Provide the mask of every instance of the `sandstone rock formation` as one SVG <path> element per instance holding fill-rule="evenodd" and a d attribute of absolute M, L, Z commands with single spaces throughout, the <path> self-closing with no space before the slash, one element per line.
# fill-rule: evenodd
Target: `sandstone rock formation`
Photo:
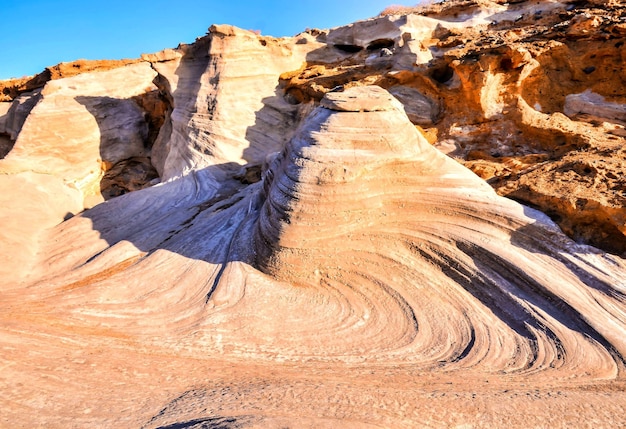
<path fill-rule="evenodd" d="M 155 69 L 159 72 L 161 85 L 171 94 L 173 109 L 155 144 L 152 162 L 165 180 L 178 174 L 220 163 L 261 163 L 266 153 L 280 149 L 288 138 L 294 123 L 292 118 L 295 108 L 287 103 L 276 91 L 278 76 L 285 70 L 297 69 L 303 62 L 307 53 L 320 44 L 313 41 L 297 44 L 292 41 L 258 37 L 255 33 L 228 26 L 211 26 L 210 35 L 197 40 L 193 45 L 183 46 L 174 51 L 157 55 L 145 55 L 144 59 L 152 61 Z"/>
<path fill-rule="evenodd" d="M 3 224 L 8 226 L 1 231 L 3 247 L 0 253 L 0 271 L 8 285 L 31 271 L 32 254 L 36 252 L 39 233 L 100 200 L 100 180 L 104 171 L 119 162 L 129 158 L 150 155 L 145 143 L 148 130 L 144 114 L 132 98 L 156 89 L 152 83 L 156 74 L 147 63 L 142 63 L 112 70 L 81 74 L 74 77 L 50 81 L 42 90 L 23 95 L 14 100 L 5 117 L 5 128 L 11 139 L 16 138 L 9 153 L 0 162 L 0 190 L 7 207 L 12 207 L 0 214 Z"/>
<path fill-rule="evenodd" d="M 593 72 L 617 80 L 610 56 L 617 53 L 621 4 L 606 2 L 610 13 L 597 14 L 597 3 L 458 1 L 439 2 L 411 15 L 389 15 L 331 30 L 311 30 L 291 38 L 275 39 L 227 26 L 214 26 L 195 43 L 145 56 L 136 62 L 49 81 L 15 95 L 0 107 L 0 135 L 6 143 L 7 155 L 1 161 L 0 304 L 0 426 L 193 428 L 198 427 L 551 427 L 577 426 L 618 427 L 626 424 L 626 262 L 619 255 L 623 245 L 621 96 L 607 80 L 586 79 Z M 505 194 L 543 208 L 561 227 L 543 213 L 501 195 Z M 605 66 L 592 62 L 592 47 Z M 581 242 L 599 243 L 613 254 Z"/>
<path fill-rule="evenodd" d="M 625 253 L 623 181 L 619 178 L 624 175 L 624 124 L 620 114 L 626 104 L 622 88 L 626 80 L 623 70 L 625 30 L 623 20 L 624 8 L 619 2 L 573 2 L 472 0 L 439 2 L 415 11 L 421 15 L 391 15 L 327 32 L 328 49 L 352 47 L 342 58 L 316 56 L 311 64 L 301 70 L 283 75 L 287 91 L 302 100 L 319 99 L 331 88 L 341 85 L 377 84 L 400 96 L 413 122 L 423 128 L 440 149 L 455 157 L 491 184 L 499 193 L 531 205 L 547 213 L 573 238 L 618 254 Z M 565 115 L 577 94 L 596 94 L 594 105 L 570 118 Z M 395 52 L 391 57 L 377 57 L 382 41 Z M 410 90 L 420 96 L 405 95 Z M 590 163 L 597 166 L 579 167 Z"/>
<path fill-rule="evenodd" d="M 46 68 L 43 72 L 35 76 L 29 77 L 17 78 L 4 81 L 0 81 L 0 102 L 10 102 L 24 92 L 29 92 L 42 87 L 49 81 L 73 76 L 87 72 L 98 71 L 104 71 L 139 62 L 135 59 L 127 59 L 125 60 L 79 60 L 67 63 L 61 63 L 51 67 Z"/>

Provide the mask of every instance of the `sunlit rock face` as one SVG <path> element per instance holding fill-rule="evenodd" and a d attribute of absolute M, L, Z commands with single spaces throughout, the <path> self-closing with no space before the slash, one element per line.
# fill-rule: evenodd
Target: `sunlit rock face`
<path fill-rule="evenodd" d="M 146 144 L 148 128 L 143 112 L 132 98 L 156 89 L 152 82 L 156 74 L 146 62 L 110 70 L 82 74 L 72 77 L 50 81 L 40 90 L 24 94 L 13 101 L 6 115 L 5 131 L 13 142 L 11 149 L 0 162 L 0 187 L 4 206 L 12 209 L 0 212 L 0 217 L 5 227 L 1 233 L 3 245 L 0 251 L 0 268 L 8 286 L 15 279 L 21 279 L 32 270 L 33 256 L 37 250 L 40 233 L 101 200 L 100 183 L 103 172 L 119 161 L 136 156 L 149 156 L 150 152 Z"/>
<path fill-rule="evenodd" d="M 266 153 L 280 150 L 291 134 L 297 107 L 287 103 L 277 91 L 277 81 L 280 74 L 286 70 L 298 69 L 306 59 L 306 54 L 321 45 L 313 40 L 297 44 L 295 40 L 264 37 L 227 25 L 210 27 L 209 34 L 190 45 L 181 46 L 176 50 L 143 57 L 153 62 L 155 69 L 160 73 L 161 85 L 171 94 L 173 109 L 155 144 L 153 161 L 160 174 L 167 179 L 188 171 L 222 163 L 262 163 Z"/>
<path fill-rule="evenodd" d="M 385 212 L 383 195 L 388 185 L 386 174 L 389 170 L 414 161 L 425 147 L 432 150 L 402 112 L 402 105 L 379 86 L 353 88 L 344 92 L 330 92 L 323 98 L 320 106 L 312 112 L 283 152 L 273 160 L 265 176 L 265 186 L 268 193 L 256 231 L 256 260 L 262 267 L 281 276 L 315 270 L 315 263 L 303 252 L 310 251 L 324 256 L 336 248 L 328 242 L 380 222 L 381 213 Z M 294 256 L 289 269 L 283 269 L 281 260 L 290 254 Z"/>
<path fill-rule="evenodd" d="M 626 351 L 624 340 L 603 325 L 574 315 L 596 310 L 604 314 L 603 306 L 573 298 L 590 290 L 603 290 L 602 297 L 616 286 L 623 292 L 624 266 L 611 277 L 601 273 L 616 261 L 591 254 L 567 240 L 545 216 L 500 197 L 478 177 L 432 148 L 410 123 L 397 100 L 379 87 L 359 87 L 336 93 L 328 93 L 280 155 L 272 163 L 265 177 L 267 197 L 261 208 L 255 234 L 255 258 L 260 269 L 283 281 L 320 287 L 331 283 L 338 290 L 359 290 L 365 294 L 362 283 L 370 286 L 368 302 L 381 303 L 395 296 L 399 325 L 372 328 L 386 347 L 394 349 L 392 332 L 402 332 L 413 339 L 402 338 L 403 348 L 412 343 L 414 355 L 423 359 L 430 353 L 411 342 L 420 335 L 419 325 L 451 336 L 447 358 L 461 365 L 485 365 L 490 368 L 526 370 L 554 364 L 566 372 L 567 361 L 576 367 L 592 355 L 606 377 L 616 373 L 619 361 L 613 361 L 612 350 Z M 369 338 L 364 343 L 374 345 L 366 329 L 354 322 L 354 331 L 342 344 L 359 343 L 359 334 Z M 505 346 L 478 353 L 473 342 L 487 344 L 495 338 Z M 449 324 L 423 309 L 447 307 Z M 538 359 L 534 347 L 544 348 L 547 354 Z M 550 332 L 538 334 L 539 325 Z M 492 316 L 483 318 L 488 307 Z M 516 349 L 515 356 L 504 351 Z M 562 350 L 568 359 L 553 350 Z"/>
<path fill-rule="evenodd" d="M 119 421 L 116 410 L 125 403 L 111 397 L 111 383 L 124 383 L 137 361 L 151 377 L 133 376 L 132 397 L 146 398 L 133 408 L 136 421 L 177 422 L 197 420 L 214 396 L 201 386 L 189 398 L 184 394 L 190 385 L 198 386 L 199 371 L 231 371 L 239 381 L 227 388 L 253 395 L 255 403 L 274 406 L 245 373 L 280 367 L 305 374 L 307 381 L 294 390 L 304 395 L 308 384 L 321 382 L 309 369 L 341 379 L 346 367 L 358 374 L 369 368 L 386 368 L 406 387 L 414 384 L 414 373 L 455 374 L 453 383 L 493 383 L 501 387 L 521 382 L 540 387 L 547 380 L 567 386 L 568 380 L 593 384 L 601 380 L 619 380 L 624 353 L 626 264 L 622 260 L 569 240 L 545 215 L 501 197 L 469 170 L 435 150 L 412 125 L 398 101 L 378 86 L 329 93 L 305 118 L 284 149 L 271 157 L 259 183 L 247 184 L 233 177 L 213 190 L 214 176 L 205 170 L 110 200 L 47 231 L 28 287 L 3 291 L 3 313 L 12 326 L 1 339 L 14 345 L 4 353 L 9 361 L 29 350 L 47 349 L 45 357 L 35 354 L 9 368 L 5 380 L 22 380 L 29 373 L 39 381 L 19 390 L 20 398 L 36 397 L 56 401 L 73 398 L 92 410 L 86 422 Z M 38 374 L 66 352 L 60 339 L 81 342 L 75 358 L 60 370 L 73 374 L 52 386 Z M 251 414 L 250 421 L 284 421 L 307 422 L 320 416 L 293 414 L 279 407 L 276 417 Z M 75 390 L 75 377 L 91 377 L 89 399 Z M 365 424 L 400 420 L 363 416 L 359 406 L 351 409 Z M 105 413 L 92 409 L 91 397 L 111 400 Z M 237 402 L 220 402 L 222 416 L 232 413 Z M 42 413 L 38 421 L 67 421 L 61 416 Z M 162 386 L 170 386 L 182 399 L 173 402 Z M 10 412 L 21 412 L 23 405 L 14 401 Z M 37 318 L 20 316 L 37 307 Z M 405 395 L 402 390 L 389 390 L 385 395 Z M 115 357 L 100 351 L 115 347 Z"/>
<path fill-rule="evenodd" d="M 314 52 L 314 61 L 303 69 L 283 74 L 286 92 L 301 101 L 320 100 L 326 92 L 338 86 L 375 84 L 386 88 L 403 103 L 411 121 L 422 128 L 429 141 L 486 180 L 501 194 L 543 210 L 572 238 L 619 255 L 626 253 L 625 219 L 623 187 L 618 177 L 625 175 L 626 158 L 622 149 L 626 134 L 623 116 L 626 100 L 622 91 L 626 78 L 622 65 L 626 57 L 623 47 L 626 30 L 622 21 L 624 6 L 618 2 L 492 1 L 491 0 L 433 2 L 422 8 L 390 7 L 386 16 L 330 30 L 322 35 L 327 46 Z M 593 103 L 587 94 L 595 94 Z"/>
<path fill-rule="evenodd" d="M 481 0 L 435 2 L 418 14 L 382 17 L 330 30 L 310 30 L 293 38 L 275 39 L 227 26 L 215 26 L 195 43 L 145 56 L 131 64 L 49 81 L 19 90 L 0 109 L 0 133 L 8 151 L 0 164 L 0 276 L 0 427 L 394 427 L 577 427 L 583 420 L 604 428 L 625 426 L 626 264 L 619 256 L 620 234 L 609 235 L 600 240 L 613 254 L 585 244 L 620 224 L 620 152 L 607 150 L 620 144 L 621 95 L 610 93 L 618 44 L 620 3 L 607 2 L 607 22 L 583 16 L 599 3 L 515 2 Z M 567 237 L 547 215 L 498 194 L 555 209 L 550 214 L 579 243 Z M 531 44 L 542 27 L 558 41 Z M 592 72 L 590 47 L 606 47 Z M 587 78 L 600 71 L 607 80 Z"/>

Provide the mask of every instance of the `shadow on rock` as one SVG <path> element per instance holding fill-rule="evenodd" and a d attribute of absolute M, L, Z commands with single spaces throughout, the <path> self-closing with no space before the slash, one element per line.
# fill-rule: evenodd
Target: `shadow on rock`
<path fill-rule="evenodd" d="M 202 418 L 183 422 L 179 422 L 158 427 L 157 429 L 233 429 L 244 428 L 250 425 L 255 420 L 249 416 L 238 416 L 236 417 L 220 417 Z"/>
<path fill-rule="evenodd" d="M 100 158 L 104 175 L 100 183 L 100 192 L 105 200 L 133 191 L 145 188 L 158 181 L 158 174 L 151 162 L 151 149 L 158 130 L 154 129 L 163 121 L 157 117 L 163 113 L 162 102 L 158 102 L 158 97 L 152 92 L 128 99 L 120 99 L 108 97 L 97 97 L 79 96 L 74 98 L 92 114 L 98 125 L 100 137 Z M 151 111 L 144 110 L 150 106 Z"/>

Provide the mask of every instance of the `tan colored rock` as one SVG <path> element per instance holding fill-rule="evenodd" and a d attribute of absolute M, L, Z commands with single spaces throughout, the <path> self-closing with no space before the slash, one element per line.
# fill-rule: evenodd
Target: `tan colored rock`
<path fill-rule="evenodd" d="M 2 292 L 10 289 L 23 282 L 35 270 L 36 258 L 39 247 L 39 241 L 43 232 L 79 212 L 83 209 L 81 196 L 79 191 L 66 186 L 61 179 L 50 175 L 33 172 L 22 172 L 11 175 L 0 174 L 0 205 L 5 208 L 0 213 L 0 221 L 4 227 L 0 230 L 0 275 L 2 279 Z"/>
<path fill-rule="evenodd" d="M 565 97 L 564 113 L 569 117 L 573 117 L 579 114 L 586 114 L 602 120 L 626 122 L 626 104 L 607 102 L 604 97 L 589 90 L 579 94 L 571 94 Z"/>
<path fill-rule="evenodd" d="M 567 32 L 568 36 L 575 37 L 587 37 L 593 34 L 597 34 L 598 31 L 604 22 L 600 16 L 595 16 L 585 13 L 576 16 L 573 18 Z"/>
<path fill-rule="evenodd" d="M 571 237 L 620 254 L 625 250 L 615 242 L 626 242 L 626 237 L 609 238 L 624 228 L 620 215 L 611 215 L 622 203 L 607 203 L 620 200 L 621 166 L 626 160 L 619 149 L 626 134 L 620 111 L 626 100 L 620 90 L 626 81 L 623 65 L 625 57 L 618 25 L 623 7 L 613 3 L 601 11 L 598 2 L 572 5 L 546 1 L 497 2 L 480 1 L 448 1 L 411 9 L 412 15 L 391 15 L 333 31 L 346 43 L 358 40 L 359 28 L 371 30 L 369 37 L 375 37 L 378 22 L 393 43 L 394 55 L 383 63 L 368 62 L 365 46 L 354 43 L 361 51 L 344 54 L 344 59 L 333 61 L 332 56 L 284 76 L 285 91 L 299 101 L 319 100 L 332 88 L 376 84 L 396 94 L 415 124 L 436 127 L 438 140 L 435 145 L 461 161 L 494 186 L 503 195 L 514 196 L 549 213 Z M 598 167 L 604 181 L 585 178 L 589 189 L 542 180 L 542 187 L 521 185 L 525 174 L 545 173 L 586 163 L 585 157 L 610 156 L 615 162 L 608 168 Z M 555 204 L 544 195 L 561 195 L 573 204 Z M 587 204 L 590 192 L 597 204 Z M 535 163 L 542 163 L 541 169 L 533 169 Z M 563 113 L 576 120 L 571 122 Z"/>
<path fill-rule="evenodd" d="M 10 105 L 3 119 L 3 132 L 7 134 L 11 140 L 15 141 L 17 138 L 28 115 L 41 98 L 41 90 L 35 90 L 31 92 L 25 92 L 18 96 L 10 103 L 5 103 Z"/>
<path fill-rule="evenodd" d="M 42 88 L 49 81 L 74 76 L 83 73 L 95 71 L 104 71 L 136 63 L 141 60 L 135 59 L 111 60 L 83 60 L 61 63 L 51 67 L 48 67 L 42 72 L 37 75 L 5 80 L 0 81 L 0 102 L 7 102 L 13 100 L 23 93 Z"/>
<path fill-rule="evenodd" d="M 180 56 L 170 55 L 167 60 L 154 63 L 154 67 L 165 81 L 165 85 L 173 98 L 173 110 L 154 146 L 153 162 L 160 174 L 167 179 L 198 169 L 217 164 L 230 162 L 241 163 L 263 161 L 267 153 L 279 150 L 291 134 L 297 107 L 289 105 L 277 91 L 278 78 L 283 71 L 300 68 L 307 54 L 320 45 L 314 44 L 298 44 L 296 39 L 277 39 L 262 37 L 251 32 L 228 26 L 212 26 L 208 35 L 194 44 L 177 48 Z"/>
<path fill-rule="evenodd" d="M 155 74 L 147 62 L 107 71 L 88 73 L 69 78 L 54 80 L 47 83 L 43 90 L 24 94 L 14 100 L 7 114 L 6 130 L 12 139 L 18 137 L 11 150 L 0 162 L 0 189 L 5 207 L 12 208 L 1 212 L 0 218 L 6 227 L 0 238 L 0 263 L 6 288 L 30 273 L 43 231 L 78 213 L 85 207 L 102 200 L 100 192 L 100 181 L 106 166 L 134 156 L 149 156 L 149 149 L 145 145 L 148 129 L 143 112 L 131 98 L 152 90 Z"/>
<path fill-rule="evenodd" d="M 112 199 L 72 217 L 84 207 L 84 194 L 57 176 L 26 171 L 0 175 L 0 275 L 0 401 L 2 424 L 23 427 L 422 427 L 576 427 L 586 421 L 600 427 L 625 427 L 626 264 L 623 258 L 584 244 L 588 242 L 620 255 L 624 241 L 625 127 L 617 120 L 580 113 L 570 118 L 564 114 L 569 95 L 593 91 L 608 103 L 622 104 L 625 54 L 618 25 L 624 9 L 620 1 L 589 2 L 446 0 L 421 9 L 427 16 L 394 16 L 327 31 L 311 30 L 293 39 L 272 39 L 227 26 L 215 26 L 208 37 L 145 58 L 159 74 L 146 92 L 118 96 L 122 103 L 77 105 L 60 79 L 30 113 L 19 137 L 20 149 L 0 162 L 4 172 L 21 171 L 33 152 L 34 165 L 73 175 L 93 160 L 93 127 L 84 125 L 84 109 L 91 108 L 103 124 L 109 153 L 103 180 Z M 145 188 L 150 161 L 146 154 L 111 162 L 138 152 L 114 139 L 132 128 L 150 136 L 160 127 L 155 163 L 168 180 Z M 408 117 L 423 120 L 436 145 L 483 176 L 498 192 L 540 208 L 560 224 L 560 228 L 541 212 L 497 195 L 481 178 L 432 147 Z M 602 17 L 602 24 L 587 35 L 567 35 L 571 19 L 584 13 Z M 75 129 L 57 127 L 51 102 L 80 118 Z M 58 149 L 44 128 L 84 142 L 86 161 L 66 138 Z M 142 127 L 124 126 L 126 119 L 138 117 L 130 98 L 145 118 Z M 42 154 L 26 135 L 47 138 L 48 153 Z M 129 90 L 116 71 L 112 93 Z M 94 77 L 69 78 L 95 91 Z M 80 163 L 72 171 L 67 154 L 75 154 Z M 355 45 L 338 47 L 339 34 Z M 399 94 L 397 101 L 380 88 Z"/>
<path fill-rule="evenodd" d="M 11 103 L 5 102 L 0 102 L 0 160 L 11 150 L 13 145 L 13 141 L 11 140 L 10 135 L 7 131 L 6 126 L 8 116 L 8 112 L 11 106 Z"/>
<path fill-rule="evenodd" d="M 373 87 L 354 87 L 345 92 L 328 92 L 320 102 L 320 105 L 328 109 L 345 112 L 371 112 L 394 111 L 403 108 L 391 94 L 379 87 L 375 86 Z"/>
<path fill-rule="evenodd" d="M 8 102 L 0 102 L 0 133 L 6 133 L 6 127 L 7 113 L 8 113 L 12 103 Z"/>
<path fill-rule="evenodd" d="M 104 162 L 113 163 L 130 157 L 146 155 L 145 141 L 147 133 L 147 126 L 141 110 L 131 97 L 153 90 L 154 72 L 146 62 L 134 65 L 102 72 L 86 73 L 70 78 L 50 81 L 41 93 L 41 98 L 30 112 L 23 125 L 11 152 L 0 164 L 0 171 L 11 174 L 27 171 L 53 175 L 87 195 L 92 194 L 100 179 Z"/>
<path fill-rule="evenodd" d="M 404 109 L 412 123 L 418 125 L 432 125 L 439 119 L 440 111 L 437 101 L 431 99 L 415 89 L 404 86 L 396 86 L 389 88 L 389 92 L 402 103 Z"/>
<path fill-rule="evenodd" d="M 115 198 L 46 231 L 28 278 L 0 292 L 2 374 L 0 402 L 10 420 L 35 426 L 62 426 L 78 420 L 88 426 L 122 425 L 158 427 L 188 422 L 214 424 L 226 421 L 274 428 L 287 424 L 340 427 L 347 418 L 356 428 L 371 425 L 397 427 L 418 425 L 433 406 L 432 421 L 448 425 L 510 422 L 515 428 L 545 420 L 573 422 L 560 408 L 564 403 L 554 390 L 565 392 L 568 406 L 580 406 L 583 417 L 594 418 L 586 406 L 603 407 L 602 422 L 623 423 L 618 405 L 623 398 L 620 369 L 626 349 L 623 293 L 626 287 L 626 265 L 623 260 L 569 240 L 545 215 L 499 196 L 480 178 L 427 144 L 395 100 L 378 88 L 366 87 L 332 93 L 333 103 L 349 102 L 357 112 L 317 107 L 303 120 L 295 136 L 271 162 L 261 182 L 249 184 L 227 179 L 211 194 L 216 178 L 204 170 Z M 476 417 L 474 394 L 496 410 Z M 355 403 L 338 411 L 326 399 L 335 397 Z M 390 404 L 383 410 L 370 407 L 367 397 Z M 541 406 L 528 399 L 526 394 L 540 395 Z M 242 396 L 250 407 L 242 418 Z M 359 99 L 365 106 L 378 105 L 369 111 L 358 107 Z M 510 410 L 500 413 L 503 402 Z"/>

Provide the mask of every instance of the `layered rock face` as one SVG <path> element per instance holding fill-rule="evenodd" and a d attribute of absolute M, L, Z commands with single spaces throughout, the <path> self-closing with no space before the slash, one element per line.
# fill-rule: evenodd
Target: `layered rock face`
<path fill-rule="evenodd" d="M 299 44 L 293 41 L 259 37 L 253 33 L 228 26 L 212 26 L 208 35 L 192 45 L 179 47 L 176 51 L 144 56 L 160 74 L 161 84 L 171 95 L 173 109 L 155 144 L 153 162 L 160 174 L 167 179 L 194 169 L 231 162 L 261 164 L 267 152 L 280 150 L 292 132 L 296 108 L 288 104 L 277 90 L 277 78 L 284 70 L 297 69 L 304 62 L 306 54 L 319 45 L 311 39 Z"/>
<path fill-rule="evenodd" d="M 531 205 L 549 214 L 570 237 L 618 254 L 625 252 L 623 182 L 618 178 L 624 175 L 624 125 L 621 113 L 626 102 L 620 89 L 624 84 L 624 6 L 616 2 L 550 2 L 532 1 L 510 2 L 481 0 L 439 2 L 423 8 L 390 8 L 390 15 L 325 33 L 329 50 L 351 47 L 340 60 L 319 56 L 307 68 L 283 75 L 287 91 L 302 100 L 320 99 L 327 90 L 339 85 L 377 84 L 396 94 L 403 103 L 413 123 L 423 128 L 427 137 L 443 151 L 456 158 L 490 183 L 499 193 Z M 391 55 L 382 55 L 383 44 Z"/>
<path fill-rule="evenodd" d="M 233 176 L 214 193 L 197 192 L 209 188 L 216 176 L 199 172 L 106 202 L 47 231 L 30 286 L 2 292 L 3 314 L 9 326 L 1 341 L 12 345 L 2 356 L 14 364 L 5 371 L 4 381 L 23 383 L 8 408 L 14 419 L 21 415 L 29 400 L 69 401 L 86 410 L 85 423 L 130 421 L 156 428 L 190 421 L 220 422 L 223 419 L 276 428 L 285 423 L 343 425 L 346 413 L 359 423 L 402 427 L 415 421 L 407 413 L 418 413 L 421 398 L 408 407 L 399 400 L 407 394 L 402 388 L 383 392 L 396 416 L 371 413 L 371 407 L 352 405 L 340 414 L 328 410 L 321 412 L 307 408 L 312 400 L 328 397 L 308 391 L 330 377 L 353 384 L 341 374 L 347 370 L 367 383 L 351 394 L 342 388 L 332 387 L 342 401 L 373 395 L 380 381 L 377 368 L 393 375 L 399 385 L 414 390 L 417 374 L 440 374 L 443 379 L 463 385 L 490 382 L 498 391 L 521 382 L 543 389 L 546 379 L 566 389 L 572 378 L 576 384 L 596 385 L 600 379 L 619 383 L 625 349 L 626 265 L 622 259 L 573 243 L 545 215 L 499 196 L 476 175 L 434 149 L 411 124 L 398 101 L 378 86 L 328 93 L 306 118 L 281 153 L 271 156 L 260 183 L 246 184 Z M 490 401 L 513 404 L 519 412 L 531 410 L 537 422 L 547 418 L 560 403 L 544 400 L 540 410 L 527 403 L 518 404 L 513 396 L 494 396 Z M 208 374 L 228 372 L 228 381 L 209 375 L 212 384 L 236 393 L 233 399 L 217 399 L 209 388 L 186 390 Z M 55 367 L 63 380 L 52 385 L 42 379 L 66 352 L 63 341 L 81 341 L 70 362 Z M 61 423 L 76 419 L 75 409 L 49 415 L 41 408 L 36 421 Z M 282 378 L 294 371 L 307 381 L 285 387 L 265 373 L 278 368 Z M 247 395 L 254 407 L 271 408 L 273 412 L 239 414 L 240 395 Z M 292 400 L 273 400 L 274 395 L 285 388 L 304 399 L 297 414 Z M 132 417 L 122 418 L 123 397 L 133 396 Z M 445 414 L 438 422 L 475 422 L 463 411 L 461 419 Z M 570 392 L 567 400 L 596 403 L 596 398 Z M 73 379 L 90 386 L 88 397 L 77 391 Z M 619 422 L 623 413 L 607 410 L 610 422 Z M 495 412 L 486 417 L 490 422 L 502 421 L 503 414 Z M 138 362 L 144 372 L 128 375 Z M 107 401 L 107 407 L 96 408 L 94 401 Z M 268 379 L 260 390 L 254 379 Z M 460 409 L 474 409 L 462 399 Z M 112 385 L 124 385 L 122 396 Z"/>
<path fill-rule="evenodd" d="M 623 101 L 610 82 L 622 75 L 613 65 L 620 49 L 620 3 L 606 2 L 607 14 L 593 12 L 599 3 L 511 2 L 481 0 L 438 2 L 414 14 L 385 16 L 330 30 L 310 30 L 293 38 L 275 39 L 227 26 L 215 26 L 195 42 L 101 70 L 45 80 L 42 86 L 11 86 L 10 101 L 0 105 L 1 193 L 0 286 L 0 386 L 1 426 L 66 427 L 479 427 L 578 426 L 582 420 L 604 428 L 625 426 L 626 264 L 620 256 L 623 227 L 620 183 Z M 505 194 L 543 208 L 561 227 L 543 213 L 501 195 Z M 613 253 L 582 243 L 595 242 Z"/>
<path fill-rule="evenodd" d="M 328 93 L 283 152 L 273 160 L 264 178 L 267 196 L 256 231 L 256 263 L 264 269 L 277 275 L 293 275 L 297 279 L 312 273 L 317 268 L 315 259 L 342 248 L 331 243 L 338 237 L 351 236 L 352 232 L 380 223 L 382 214 L 387 215 L 383 202 L 381 182 L 386 183 L 386 167 L 408 164 L 417 159 L 421 149 L 419 143 L 425 144 L 409 121 L 401 115 L 402 105 L 381 87 L 357 87 L 346 91 Z M 310 251 L 311 255 L 303 254 L 303 249 Z"/>
<path fill-rule="evenodd" d="M 0 187 L 5 206 L 13 208 L 0 214 L 5 227 L 2 232 L 2 241 L 5 245 L 0 253 L 0 269 L 8 285 L 27 274 L 31 269 L 32 256 L 36 252 L 39 235 L 45 229 L 59 223 L 101 200 L 100 183 L 103 172 L 118 162 L 134 157 L 147 157 L 150 151 L 145 145 L 148 129 L 143 110 L 131 99 L 156 89 L 152 83 L 156 74 L 146 63 L 105 71 L 82 74 L 69 78 L 50 81 L 43 89 L 25 94 L 13 101 L 5 116 L 5 129 L 11 140 L 15 140 L 9 152 L 0 162 Z"/>
<path fill-rule="evenodd" d="M 603 310 L 606 306 L 619 305 L 620 299 L 592 308 L 575 297 L 590 289 L 623 293 L 624 275 L 622 261 L 583 256 L 586 251 L 565 239 L 556 226 L 539 213 L 499 197 L 480 178 L 432 148 L 403 115 L 401 104 L 380 87 L 355 87 L 339 93 L 328 93 L 284 150 L 271 165 L 265 177 L 267 193 L 255 231 L 255 261 L 258 267 L 279 280 L 325 289 L 360 291 L 361 298 L 346 298 L 347 302 L 357 302 L 365 325 L 357 323 L 358 316 L 349 316 L 350 323 L 337 316 L 331 329 L 352 331 L 341 338 L 343 346 L 383 348 L 409 347 L 418 359 L 428 359 L 429 348 L 416 345 L 422 327 L 437 337 L 440 329 L 452 337 L 446 350 L 436 348 L 455 364 L 525 371 L 546 366 L 557 366 L 565 373 L 569 364 L 575 368 L 592 355 L 606 377 L 618 370 L 611 358 L 612 350 L 626 351 L 620 335 L 587 318 L 574 321 L 571 315 Z M 486 344 L 498 337 L 498 347 L 479 351 L 473 343 Z M 617 261 L 622 267 L 608 276 L 599 273 Z M 445 322 L 427 308 L 447 309 Z M 612 337 L 610 346 L 598 329 Z M 595 346 L 604 343 L 608 347 L 599 353 Z M 483 310 L 488 308 L 493 314 L 483 319 Z M 596 339 L 585 345 L 584 335 Z M 395 306 L 395 310 L 383 310 L 384 305 Z M 539 326 L 548 331 L 538 336 Z M 375 309 L 365 310 L 368 301 Z M 533 350 L 542 349 L 539 359 Z M 394 313 L 393 322 L 385 318 Z"/>

